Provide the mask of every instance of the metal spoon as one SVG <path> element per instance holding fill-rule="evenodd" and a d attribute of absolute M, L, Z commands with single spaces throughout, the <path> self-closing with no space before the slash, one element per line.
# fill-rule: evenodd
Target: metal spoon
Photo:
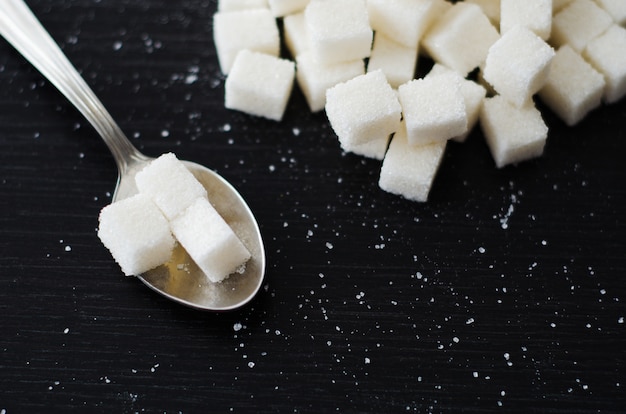
<path fill-rule="evenodd" d="M 185 165 L 206 188 L 212 203 L 250 251 L 252 257 L 246 265 L 243 274 L 235 273 L 221 283 L 210 283 L 202 271 L 198 268 L 181 247 L 177 247 L 170 262 L 137 277 L 147 286 L 166 297 L 184 305 L 199 309 L 220 311 L 238 308 L 251 300 L 258 291 L 263 281 L 265 268 L 265 252 L 258 225 L 250 209 L 237 191 L 224 179 L 210 169 L 194 163 L 185 161 Z M 0 33 L 70 101 L 85 117 L 101 136 L 111 151 L 118 167 L 118 180 L 112 201 L 124 199 L 137 192 L 134 180 L 134 175 L 152 160 L 137 150 L 129 141 L 104 107 L 41 24 L 22 0 L 0 0 Z"/>

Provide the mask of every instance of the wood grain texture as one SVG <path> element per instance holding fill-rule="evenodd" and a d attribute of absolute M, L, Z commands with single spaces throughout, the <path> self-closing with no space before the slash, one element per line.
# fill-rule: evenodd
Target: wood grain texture
<path fill-rule="evenodd" d="M 43 412 L 271 412 L 328 413 L 466 412 L 619 413 L 626 407 L 626 286 L 625 185 L 626 101 L 597 109 L 575 128 L 569 128 L 542 107 L 550 134 L 544 158 L 497 170 L 478 129 L 465 144 L 450 144 L 427 204 L 413 203 L 381 191 L 377 185 L 380 162 L 342 153 L 323 113 L 310 114 L 300 92 L 296 89 L 281 124 L 223 109 L 224 77 L 220 74 L 212 39 L 211 19 L 216 1 L 115 0 L 27 1 L 134 142 L 143 152 L 154 156 L 167 151 L 214 168 L 241 190 L 258 218 L 267 248 L 268 266 L 265 287 L 249 307 L 227 314 L 198 313 L 166 301 L 132 278 L 124 277 L 96 236 L 97 214 L 110 200 L 116 177 L 115 165 L 104 144 L 79 114 L 4 41 L 0 44 L 0 410 L 3 414 Z"/>

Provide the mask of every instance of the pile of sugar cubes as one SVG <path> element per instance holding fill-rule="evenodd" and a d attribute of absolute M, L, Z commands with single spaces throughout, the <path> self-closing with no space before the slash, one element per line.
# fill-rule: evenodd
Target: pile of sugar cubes
<path fill-rule="evenodd" d="M 173 153 L 167 153 L 152 161 L 134 177 L 139 192 L 135 195 L 108 205 L 100 211 L 98 236 L 127 276 L 138 275 L 166 263 L 171 259 L 173 250 L 178 241 L 191 258 L 205 274 L 210 282 L 219 282 L 243 268 L 250 257 L 250 253 L 228 224 L 214 208 L 208 198 L 205 188 Z"/>
<path fill-rule="evenodd" d="M 225 76 L 225 107 L 278 121 L 283 117 L 294 83 L 299 86 L 312 112 L 324 110 L 343 150 L 382 161 L 379 184 L 383 190 L 417 201 L 426 201 L 449 139 L 462 142 L 476 125 L 480 126 L 497 168 L 541 156 L 547 139 L 548 128 L 535 104 L 536 96 L 569 126 L 575 125 L 596 107 L 620 100 L 626 93 L 626 0 L 220 0 L 213 20 L 214 40 L 221 69 Z M 419 79 L 414 78 L 421 58 L 433 62 L 432 70 Z M 280 57 L 281 40 L 292 59 Z"/>

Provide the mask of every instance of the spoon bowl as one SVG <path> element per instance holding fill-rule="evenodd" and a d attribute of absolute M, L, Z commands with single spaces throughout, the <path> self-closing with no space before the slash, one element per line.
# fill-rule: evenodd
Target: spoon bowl
<path fill-rule="evenodd" d="M 160 294 L 176 302 L 196 309 L 219 311 L 232 310 L 244 305 L 254 297 L 262 285 L 265 269 L 265 252 L 258 224 L 245 201 L 232 185 L 215 172 L 199 164 L 183 160 L 185 165 L 207 190 L 209 200 L 252 254 L 242 273 L 235 273 L 221 283 L 212 283 L 191 259 L 183 248 L 177 245 L 169 262 L 138 276 L 143 283 Z M 30 10 L 23 0 L 1 0 L 0 5 L 0 33 L 10 43 L 62 93 L 85 117 L 101 136 L 111 151 L 118 167 L 118 180 L 112 201 L 118 201 L 138 193 L 133 176 L 152 160 L 138 151 L 126 137 L 105 108 Z"/>

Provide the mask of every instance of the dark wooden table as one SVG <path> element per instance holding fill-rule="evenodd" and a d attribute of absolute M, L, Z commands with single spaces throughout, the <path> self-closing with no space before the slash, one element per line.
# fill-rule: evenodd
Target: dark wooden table
<path fill-rule="evenodd" d="M 626 411 L 626 166 L 626 101 L 600 108 L 571 129 L 542 107 L 550 132 L 544 158 L 497 170 L 478 129 L 465 144 L 450 144 L 427 204 L 414 203 L 383 192 L 377 186 L 380 162 L 342 153 L 323 113 L 310 114 L 300 92 L 296 90 L 281 124 L 223 109 L 224 79 L 218 68 L 210 24 L 216 1 L 198 0 L 29 0 L 30 5 L 139 149 L 152 156 L 173 150 L 179 157 L 210 165 L 239 188 L 259 219 L 267 250 L 268 265 L 264 287 L 254 301 L 241 310 L 223 314 L 203 313 L 168 302 L 132 278 L 124 277 L 96 236 L 98 212 L 109 202 L 117 175 L 112 157 L 98 136 L 64 98 L 3 40 L 0 49 L 0 413 L 77 412 L 129 413 L 134 412 L 316 412 L 477 412 L 614 413 Z"/>

